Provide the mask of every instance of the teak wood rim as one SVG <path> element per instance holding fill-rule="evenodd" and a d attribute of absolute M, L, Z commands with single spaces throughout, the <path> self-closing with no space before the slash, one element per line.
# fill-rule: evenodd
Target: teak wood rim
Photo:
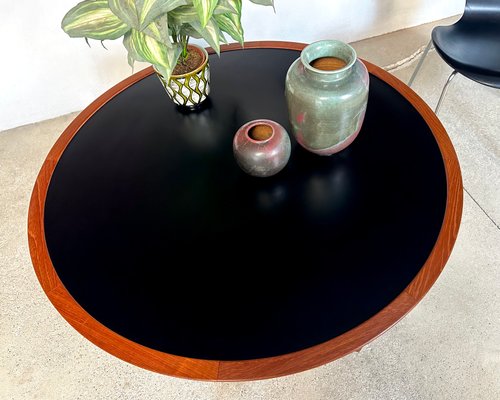
<path fill-rule="evenodd" d="M 161 352 L 136 343 L 114 332 L 89 315 L 73 298 L 59 278 L 50 259 L 45 238 L 44 223 L 44 207 L 48 189 L 53 172 L 67 145 L 91 116 L 116 95 L 142 79 L 154 73 L 153 67 L 135 73 L 103 94 L 78 115 L 62 134 L 50 151 L 42 166 L 34 186 L 29 207 L 28 224 L 28 235 L 30 252 L 35 271 L 44 291 L 59 313 L 79 332 L 97 346 L 123 360 L 149 370 L 177 377 L 201 380 L 235 381 L 271 378 L 299 372 L 325 364 L 360 349 L 391 327 L 415 307 L 436 281 L 450 255 L 458 233 L 462 213 L 463 195 L 461 173 L 457 157 L 452 144 L 443 126 L 434 113 L 414 91 L 391 74 L 368 62 L 363 61 L 371 74 L 381 79 L 391 86 L 412 104 L 429 126 L 437 142 L 444 162 L 447 184 L 447 197 L 444 219 L 438 238 L 430 255 L 417 275 L 404 291 L 386 307 L 369 319 L 353 329 L 331 340 L 303 350 L 274 357 L 240 361 L 225 361 L 194 359 Z M 245 49 L 263 48 L 296 50 L 301 51 L 306 45 L 301 43 L 270 41 L 245 43 Z M 221 51 L 242 50 L 238 44 L 222 46 Z"/>

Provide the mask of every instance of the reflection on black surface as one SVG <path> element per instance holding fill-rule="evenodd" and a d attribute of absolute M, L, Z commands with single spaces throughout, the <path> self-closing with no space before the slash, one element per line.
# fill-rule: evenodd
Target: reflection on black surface
<path fill-rule="evenodd" d="M 220 140 L 227 136 L 227 128 L 233 126 L 236 119 L 236 108 L 226 108 L 222 110 L 211 102 L 209 97 L 204 103 L 206 103 L 203 108 L 194 112 L 187 112 L 185 111 L 176 118 L 176 124 L 182 132 L 189 132 L 189 134 L 185 134 L 181 137 L 191 146 L 202 151 L 207 151 L 220 148 Z M 168 134 L 167 130 L 164 134 Z"/>
<path fill-rule="evenodd" d="M 326 174 L 314 173 L 306 180 L 303 190 L 305 194 L 304 206 L 310 218 L 320 221 L 328 220 L 328 217 L 332 215 L 342 215 L 352 199 L 352 186 L 349 181 L 350 175 L 350 171 L 346 168 L 338 167 Z"/>
<path fill-rule="evenodd" d="M 346 332 L 380 311 L 408 285 L 429 255 L 437 237 L 443 218 L 446 194 L 443 162 L 431 132 L 417 112 L 391 88 L 372 76 L 369 103 L 364 126 L 355 142 L 343 152 L 329 157 L 316 156 L 303 150 L 292 140 L 292 157 L 284 170 L 272 178 L 261 179 L 248 176 L 239 169 L 232 154 L 232 140 L 237 128 L 254 118 L 272 118 L 290 131 L 283 93 L 285 73 L 299 52 L 283 50 L 245 50 L 211 58 L 213 76 L 211 101 L 205 109 L 190 115 L 177 112 L 154 75 L 137 83 L 106 104 L 82 128 L 64 152 L 51 180 L 45 210 L 46 239 L 52 261 L 65 287 L 88 312 L 106 326 L 129 339 L 161 351 L 196 358 L 237 360 L 272 356 L 296 351 L 325 341 Z"/>
<path fill-rule="evenodd" d="M 258 208 L 264 212 L 271 212 L 275 211 L 279 212 L 279 210 L 282 206 L 287 200 L 287 190 L 285 186 L 280 184 L 265 188 L 265 184 L 255 192 L 255 201 Z"/>

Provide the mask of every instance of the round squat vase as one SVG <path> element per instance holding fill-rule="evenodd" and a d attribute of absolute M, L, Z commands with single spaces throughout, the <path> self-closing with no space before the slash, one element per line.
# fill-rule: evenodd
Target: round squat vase
<path fill-rule="evenodd" d="M 303 49 L 300 56 L 290 67 L 287 73 L 285 94 L 291 123 L 294 135 L 299 144 L 309 151 L 321 155 L 331 155 L 344 149 L 352 143 L 360 131 L 364 118 L 367 105 L 369 85 L 369 75 L 365 66 L 357 57 L 355 50 L 347 44 L 337 40 L 325 40 L 310 44 Z"/>
<path fill-rule="evenodd" d="M 239 128 L 234 137 L 233 144 L 233 150 L 236 161 L 242 170 L 250 175 L 260 177 L 268 177 L 276 174 L 284 168 L 289 159 L 291 151 L 291 143 L 287 132 L 284 127 L 274 121 L 263 119 L 251 121 Z"/>
<path fill-rule="evenodd" d="M 167 83 L 161 74 L 157 72 L 158 76 L 168 95 L 174 103 L 181 107 L 194 110 L 198 108 L 207 97 L 210 91 L 210 71 L 207 51 L 198 45 L 190 44 L 188 47 L 190 52 L 197 52 L 201 57 L 201 63 L 197 68 L 190 72 L 180 75 L 172 75 Z"/>

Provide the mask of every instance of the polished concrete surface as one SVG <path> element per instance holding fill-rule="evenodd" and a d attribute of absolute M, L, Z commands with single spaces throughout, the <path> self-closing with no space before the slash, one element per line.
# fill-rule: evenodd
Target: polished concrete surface
<path fill-rule="evenodd" d="M 463 217 L 459 235 L 452 254 L 440 278 L 420 304 L 394 327 L 360 351 L 318 368 L 282 378 L 243 383 L 213 383 L 189 381 L 155 374 L 126 363 L 99 349 L 74 330 L 56 311 L 43 292 L 34 274 L 28 250 L 26 225 L 28 205 L 33 183 L 47 153 L 57 138 L 76 114 L 69 115 L 0 133 L 0 298 L 0 399 L 183 399 L 254 399 L 500 399 L 500 91 L 485 87 L 458 76 L 452 84 L 439 115 L 452 140 L 460 160 L 465 188 Z M 355 43 L 359 56 L 386 68 L 407 83 L 427 40 L 433 23 Z M 413 86 L 414 90 L 433 108 L 451 69 L 441 61 L 435 52 L 431 52 Z"/>

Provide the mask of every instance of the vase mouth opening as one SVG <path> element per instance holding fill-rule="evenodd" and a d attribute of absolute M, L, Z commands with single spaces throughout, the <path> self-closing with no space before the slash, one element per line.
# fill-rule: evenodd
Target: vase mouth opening
<path fill-rule="evenodd" d="M 246 135 L 249 140 L 256 143 L 264 143 L 269 141 L 274 135 L 274 128 L 269 124 L 261 121 L 257 121 L 249 126 L 246 131 Z"/>
<path fill-rule="evenodd" d="M 346 73 L 355 63 L 357 59 L 357 55 L 354 49 L 349 45 L 341 41 L 335 40 L 322 40 L 310 44 L 303 49 L 301 53 L 301 60 L 306 69 L 314 73 L 327 76 L 336 75 L 340 76 Z M 331 68 L 321 69 L 314 66 L 315 62 L 321 59 L 329 59 L 327 58 L 336 59 L 335 68 Z"/>

